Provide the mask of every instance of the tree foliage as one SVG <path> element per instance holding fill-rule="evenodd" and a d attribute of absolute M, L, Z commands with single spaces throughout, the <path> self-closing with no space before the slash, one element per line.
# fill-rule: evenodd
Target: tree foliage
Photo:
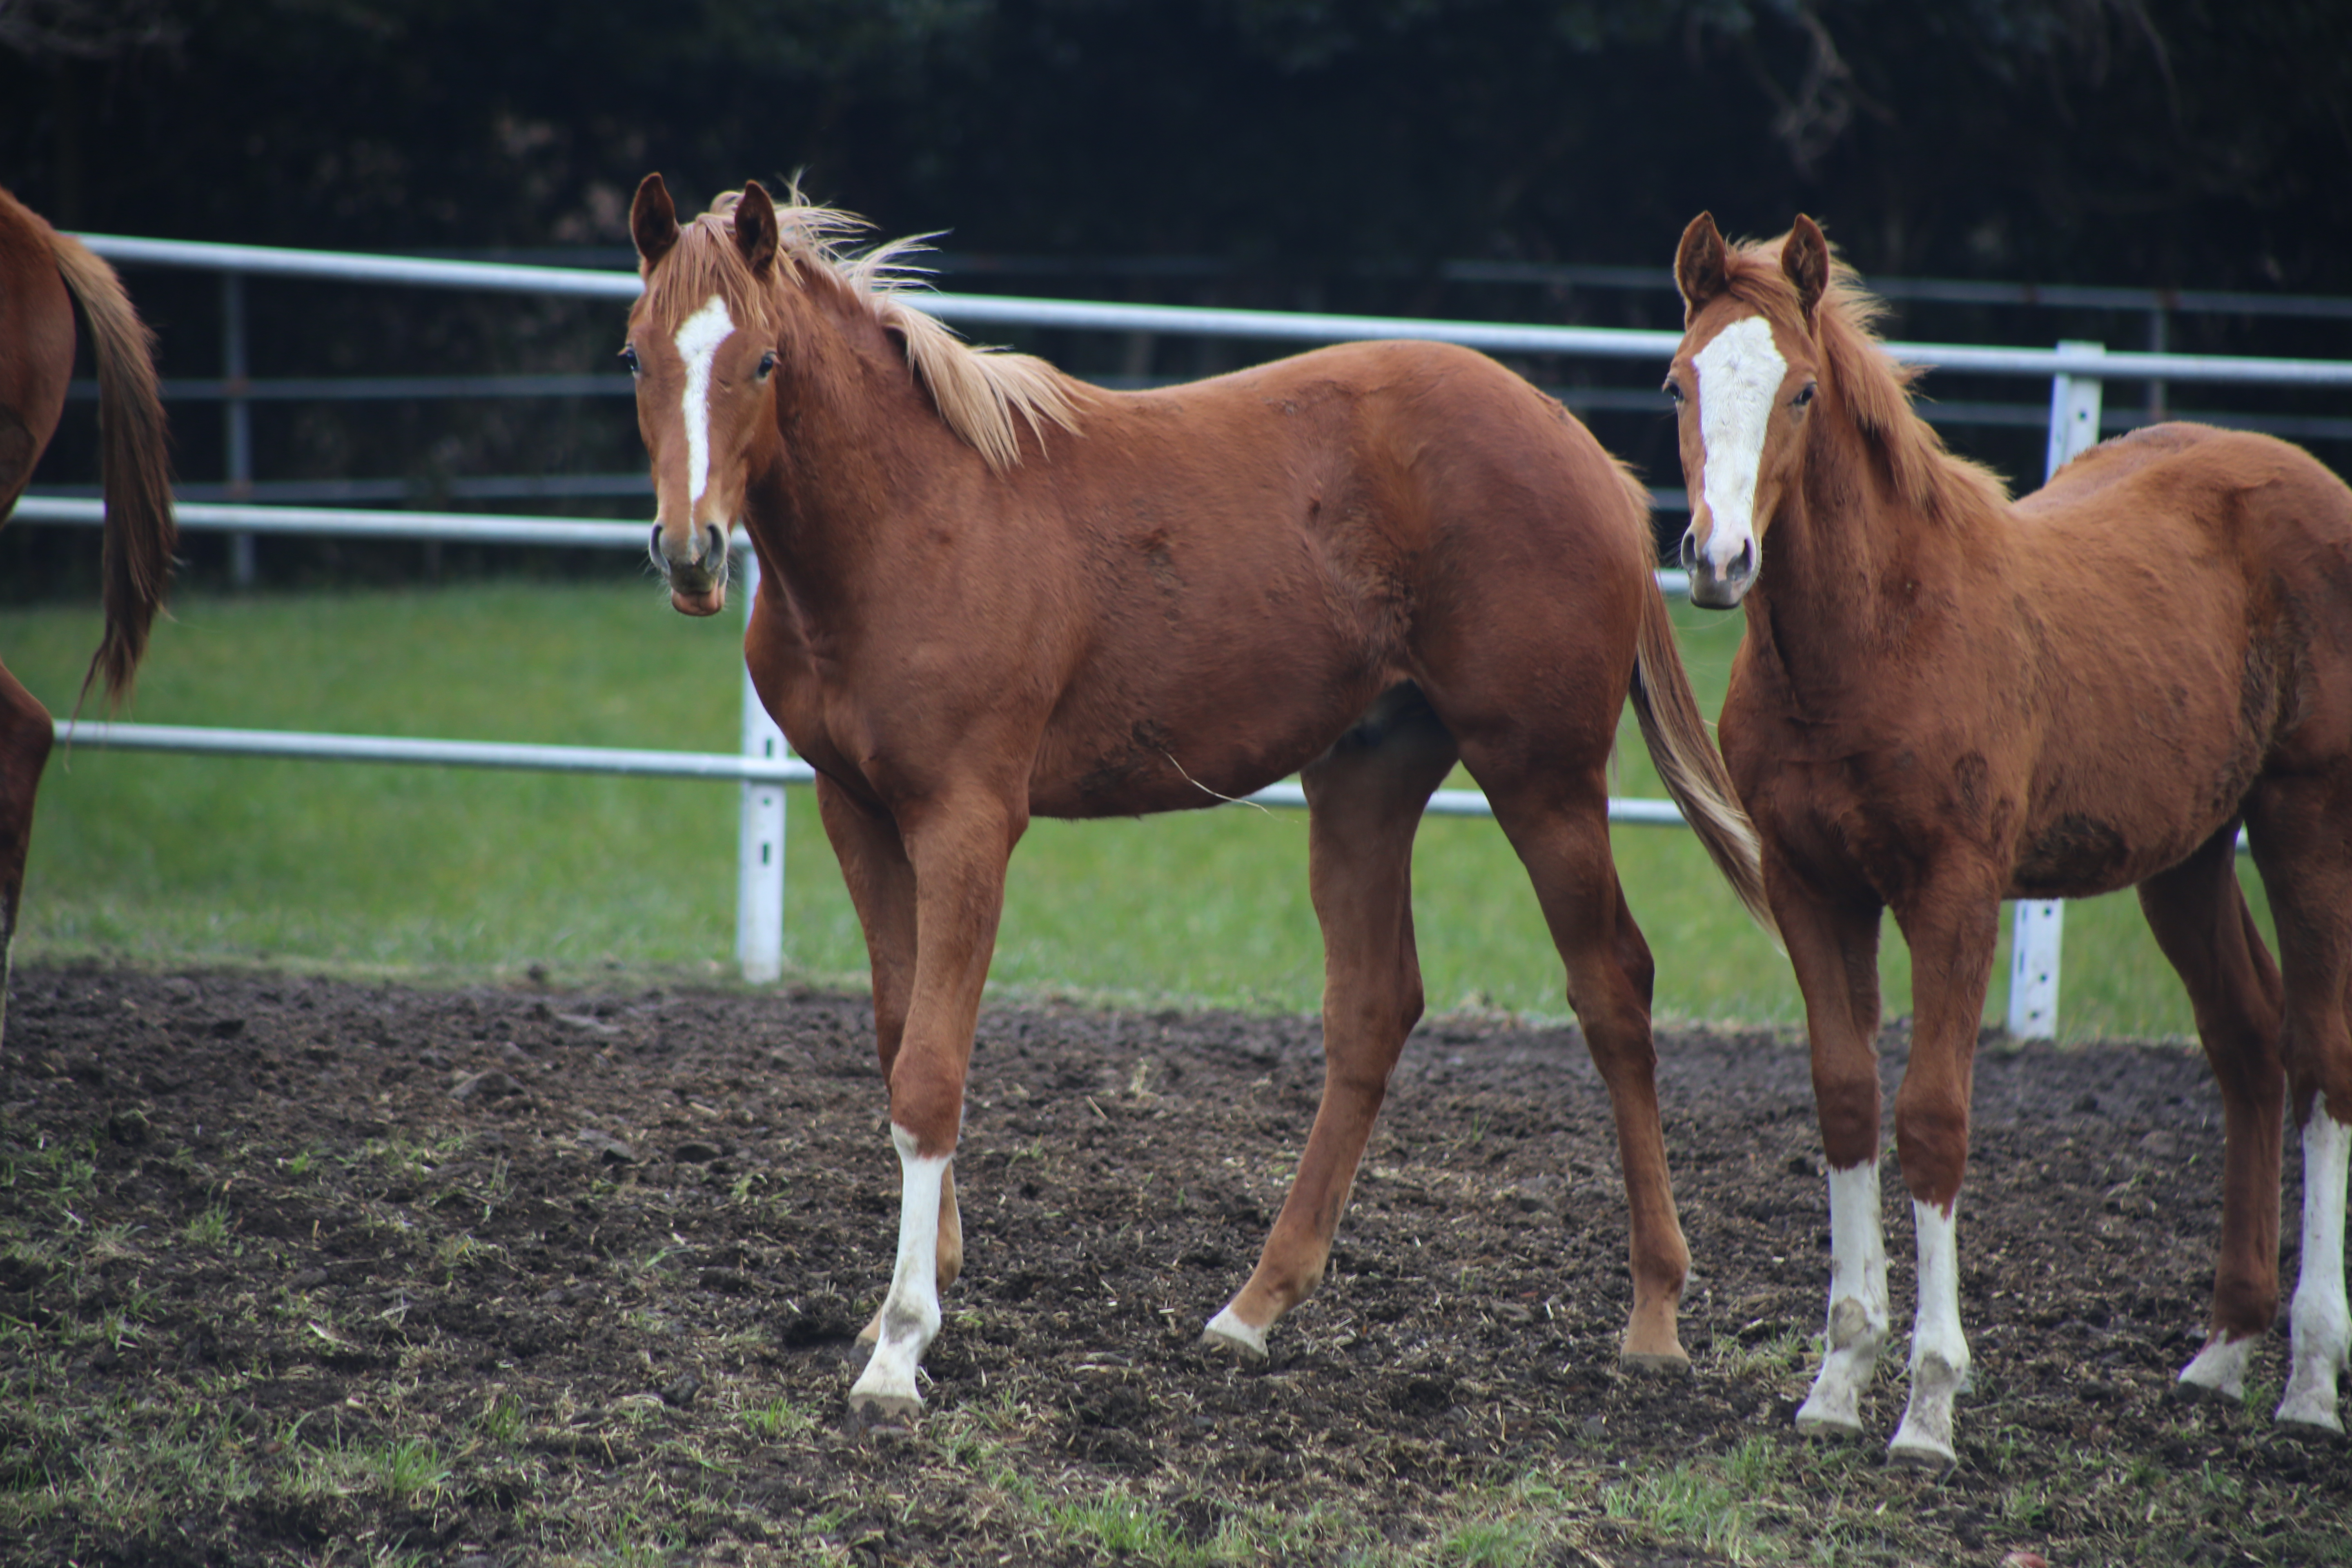
<path fill-rule="evenodd" d="M 1345 259 L 1475 256 L 1663 264 L 1684 221 L 1706 206 L 1733 230 L 1776 231 L 1799 209 L 1817 214 L 1866 269 L 2182 285 L 2345 289 L 2352 167 L 2352 5 L 2315 0 L 695 0 L 656 8 L 618 0 L 485 5 L 474 0 L 0 0 L 0 178 L 68 225 L 323 246 L 527 247 L 621 240 L 626 192 L 651 167 L 694 195 L 802 170 L 811 193 L 871 215 L 887 230 L 952 228 L 959 249 L 1213 256 L 1311 276 Z"/>

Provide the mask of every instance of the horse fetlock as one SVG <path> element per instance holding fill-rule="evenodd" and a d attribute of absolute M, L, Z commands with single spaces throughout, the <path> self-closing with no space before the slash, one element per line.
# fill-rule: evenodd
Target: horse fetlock
<path fill-rule="evenodd" d="M 2242 1396 L 2245 1373 L 2258 1336 L 2249 1335 L 2232 1340 L 2216 1334 L 2179 1374 L 2175 1388 L 2185 1397 L 2235 1401 Z"/>
<path fill-rule="evenodd" d="M 1884 1343 L 1889 1323 L 1884 1309 L 1874 1313 L 1864 1300 L 1848 1295 L 1832 1303 L 1826 1329 L 1829 1348 L 1832 1352 L 1851 1352 L 1874 1364 Z"/>

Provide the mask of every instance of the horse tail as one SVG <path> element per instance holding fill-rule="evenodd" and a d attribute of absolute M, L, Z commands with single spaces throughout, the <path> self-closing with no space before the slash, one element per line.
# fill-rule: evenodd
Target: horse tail
<path fill-rule="evenodd" d="M 61 277 L 79 305 L 90 329 L 99 382 L 102 493 L 104 498 L 103 592 L 104 634 L 83 682 L 83 690 L 101 677 L 110 703 L 127 696 L 164 594 L 177 540 L 171 489 L 167 430 L 152 359 L 152 334 L 137 315 L 112 269 L 78 240 L 51 231 L 52 255 Z"/>
<path fill-rule="evenodd" d="M 1643 603 L 1631 696 L 1645 744 L 1664 784 L 1713 861 L 1759 926 L 1778 942 L 1777 927 L 1765 895 L 1758 831 L 1738 800 L 1732 780 L 1701 714 L 1679 654 L 1668 609 L 1653 571 L 1643 572 Z"/>

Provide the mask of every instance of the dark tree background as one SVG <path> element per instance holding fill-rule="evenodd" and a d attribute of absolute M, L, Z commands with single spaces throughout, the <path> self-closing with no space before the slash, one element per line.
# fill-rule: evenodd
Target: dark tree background
<path fill-rule="evenodd" d="M 625 193 L 652 166 L 691 193 L 804 167 L 810 191 L 872 216 L 886 230 L 950 228 L 960 249 L 1213 256 L 1307 272 L 1353 258 L 1507 258 L 1657 264 L 1700 206 L 1738 229 L 1777 232 L 1800 207 L 1823 216 L 1865 271 L 2326 291 L 2346 289 L 2352 191 L 2352 6 L 2336 0 L 0 0 L 0 175 L 66 226 L 336 247 L 531 247 L 621 239 Z"/>
<path fill-rule="evenodd" d="M 1464 285 L 1440 261 L 1565 262 L 1636 268 L 1662 285 L 1681 226 L 1704 206 L 1734 233 L 1779 233 L 1799 209 L 1818 216 L 1865 274 L 2352 295 L 2352 4 L 2345 0 L 0 0 L 0 181 L 66 228 L 337 248 L 625 254 L 627 194 L 650 168 L 694 204 L 754 175 L 867 215 L 884 234 L 941 230 L 953 288 L 1664 327 L 1676 319 L 1670 291 Z M 371 475 L 413 506 L 467 502 L 468 476 L 643 472 L 625 397 L 565 402 L 256 405 L 257 472 L 285 493 Z M 619 316 L 579 304 L 280 283 L 255 291 L 252 373 L 262 376 L 609 368 Z M 1521 363 L 1589 416 L 1610 445 L 1670 484 L 1674 450 L 1644 367 Z M 204 275 L 144 269 L 131 280 L 177 378 L 219 373 L 220 286 Z M 2144 347 L 2146 318 L 1906 308 L 1902 336 L 2045 343 L 2063 333 Z M 1233 346 L 1065 333 L 1015 336 L 1082 374 L 1167 376 L 1226 368 Z M 2352 323 L 2177 316 L 2168 328 L 2180 349 L 2352 358 Z M 86 576 L 68 530 L 0 534 L 0 597 Z M 224 470 L 218 412 L 193 402 L 173 408 L 186 493 L 200 498 Z M 1958 428 L 1954 439 L 2027 483 L 2039 480 L 2040 438 L 2031 414 L 2010 428 Z M 2231 407 L 2340 421 L 2340 399 L 2247 393 Z M 38 482 L 86 480 L 86 428 L 64 435 Z M 2019 388 L 1936 379 L 1940 397 L 2019 399 Z M 569 511 L 642 508 L 616 490 L 546 504 Z"/>

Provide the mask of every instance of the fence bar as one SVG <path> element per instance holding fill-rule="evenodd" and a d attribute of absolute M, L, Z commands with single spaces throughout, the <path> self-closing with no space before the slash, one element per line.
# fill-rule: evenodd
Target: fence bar
<path fill-rule="evenodd" d="M 1157 331 L 1300 342 L 1416 338 L 1458 342 L 1496 353 L 1561 353 L 1606 358 L 1660 360 L 1671 356 L 1680 334 L 1665 331 L 1503 324 L 1352 315 L 1079 301 L 909 290 L 908 302 L 946 320 L 961 323 L 1130 332 Z M 642 287 L 635 273 L 555 267 L 429 259 L 84 234 L 77 237 L 110 261 L 370 282 L 632 300 Z M 1885 348 L 1899 360 L 1977 374 L 2046 375 L 2094 374 L 2105 377 L 2308 386 L 2352 386 L 2352 362 L 2134 353 L 2093 356 L 2084 350 L 1891 342 Z"/>
<path fill-rule="evenodd" d="M 87 748 L 195 755 L 406 765 L 427 765 L 728 782 L 767 787 L 814 783 L 812 765 L 796 757 L 604 748 L 58 720 L 53 726 L 58 743 Z M 1680 826 L 1686 821 L 1672 800 L 1612 797 L 1607 803 L 1609 821 L 1626 826 Z M 1426 815 L 1456 817 L 1492 817 L 1491 805 L 1478 790 L 1439 790 L 1431 797 Z M 1304 787 L 1286 781 L 1230 803 L 1281 809 L 1305 809 Z M 777 928 L 781 943 L 782 805 L 777 805 Z"/>
<path fill-rule="evenodd" d="M 785 894 L 786 804 L 783 790 L 775 783 L 748 780 L 743 784 L 739 834 L 739 886 L 737 955 L 744 979 L 755 983 L 773 982 L 782 972 Z M 747 660 L 741 680 L 741 747 L 746 759 L 763 763 L 785 758 L 786 741 L 753 687 Z M 760 569 L 756 554 L 747 550 L 740 555 L 737 575 L 747 629 L 757 594 Z"/>
<path fill-rule="evenodd" d="M 2007 1028 L 2018 1038 L 2048 1039 L 2055 1037 L 2063 943 L 2063 903 L 2058 900 L 2017 900 L 2013 912 L 2012 961 Z M 2052 478 L 2068 462 L 2098 442 L 2104 383 L 2095 376 L 2069 374 L 2053 377 L 2045 477 Z M 2059 346 L 2086 357 L 2101 353 L 2099 343 L 2069 341 Z"/>
<path fill-rule="evenodd" d="M 241 272 L 228 271 L 222 273 L 226 461 L 226 491 L 232 501 L 250 501 L 254 478 L 250 408 L 247 395 L 249 382 L 245 279 Z M 231 539 L 231 580 L 237 588 L 251 588 L 258 577 L 255 540 L 251 531 L 237 531 Z"/>

